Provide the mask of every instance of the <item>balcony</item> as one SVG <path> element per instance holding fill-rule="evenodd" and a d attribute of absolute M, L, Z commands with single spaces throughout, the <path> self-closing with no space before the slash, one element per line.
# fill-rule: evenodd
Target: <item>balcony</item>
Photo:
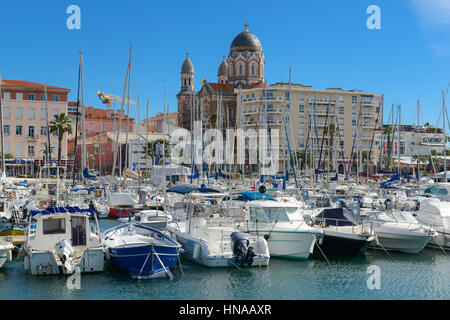
<path fill-rule="evenodd" d="M 27 141 L 36 141 L 40 138 L 39 137 L 38 135 L 33 135 L 35 136 L 28 135 L 27 137 Z"/>
<path fill-rule="evenodd" d="M 363 106 L 375 106 L 375 105 L 374 101 L 363 100 L 362 103 Z"/>
<path fill-rule="evenodd" d="M 331 104 L 336 104 L 336 100 L 334 99 L 309 99 L 308 102 L 310 104 L 326 104 L 324 105 Z"/>
<path fill-rule="evenodd" d="M 280 125 L 283 123 L 282 120 L 268 120 L 266 123 L 270 125 Z M 253 120 L 254 121 L 243 121 L 242 125 L 245 126 L 256 126 L 257 122 Z M 265 123 L 261 120 L 259 120 L 258 122 L 260 129 L 264 124 Z"/>
<path fill-rule="evenodd" d="M 275 97 L 255 97 L 251 98 L 243 99 L 243 103 L 258 102 L 282 102 L 285 100 L 281 97 L 273 96 Z"/>
<path fill-rule="evenodd" d="M 255 109 L 249 109 L 243 110 L 243 115 L 253 114 L 257 114 L 261 113 L 262 114 L 264 113 L 264 109 L 262 108 L 257 108 Z M 266 113 L 268 114 L 283 113 L 283 108 L 269 108 L 271 109 L 266 109 Z"/>

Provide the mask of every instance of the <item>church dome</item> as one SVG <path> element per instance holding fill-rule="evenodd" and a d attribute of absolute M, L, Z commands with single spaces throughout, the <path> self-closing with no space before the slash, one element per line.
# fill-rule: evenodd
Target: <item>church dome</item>
<path fill-rule="evenodd" d="M 225 60 L 225 57 L 223 57 L 223 60 L 219 68 L 218 72 L 218 76 L 228 76 L 228 65 Z"/>
<path fill-rule="evenodd" d="M 249 25 L 245 24 L 245 30 L 236 36 L 232 42 L 230 50 L 233 51 L 242 51 L 246 50 L 253 51 L 262 51 L 262 47 L 260 42 L 258 38 L 252 33 L 248 30 L 248 26 Z"/>
<path fill-rule="evenodd" d="M 194 68 L 192 63 L 190 59 L 189 58 L 189 54 L 187 54 L 186 60 L 184 62 L 182 66 L 181 73 L 194 73 Z"/>

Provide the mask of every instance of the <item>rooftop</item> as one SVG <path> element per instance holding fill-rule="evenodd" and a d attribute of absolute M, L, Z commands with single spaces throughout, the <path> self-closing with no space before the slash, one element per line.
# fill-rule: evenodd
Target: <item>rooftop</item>
<path fill-rule="evenodd" d="M 2 78 L 1 83 L 2 88 L 7 88 L 11 89 L 15 88 L 20 89 L 39 89 L 44 91 L 46 87 L 47 91 L 60 91 L 69 92 L 72 90 L 60 87 L 47 85 L 33 82 L 21 80 L 3 79 Z"/>

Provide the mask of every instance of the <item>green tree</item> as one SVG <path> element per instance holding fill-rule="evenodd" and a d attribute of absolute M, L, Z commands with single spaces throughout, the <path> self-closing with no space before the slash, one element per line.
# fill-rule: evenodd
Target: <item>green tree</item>
<path fill-rule="evenodd" d="M 61 113 L 59 114 L 55 114 L 54 117 L 55 119 L 50 122 L 50 133 L 57 132 L 58 136 L 58 162 L 62 161 L 61 160 L 62 143 L 63 137 L 65 133 L 72 134 L 72 124 L 70 118 L 65 113 Z"/>
<path fill-rule="evenodd" d="M 43 158 L 44 164 L 48 162 L 47 161 L 49 158 L 49 153 L 52 154 L 54 151 L 54 147 L 50 146 L 50 152 L 49 152 L 49 148 L 47 143 L 44 143 L 44 147 L 43 148 L 40 152 L 43 154 Z"/>
<path fill-rule="evenodd" d="M 384 161 L 386 171 L 389 168 L 391 161 L 392 152 L 391 141 L 392 127 L 388 125 L 384 125 L 383 128 L 383 134 L 387 136 L 387 145 L 386 149 L 387 153 L 387 161 Z"/>
<path fill-rule="evenodd" d="M 215 128 L 217 121 L 217 114 L 215 113 L 211 115 L 209 119 L 210 126 L 211 128 Z"/>
<path fill-rule="evenodd" d="M 331 152 L 330 148 L 334 146 L 334 140 L 335 128 L 335 124 L 331 123 L 326 127 L 324 129 L 324 133 L 329 136 L 329 139 L 327 139 L 327 155 L 329 155 L 328 163 L 331 165 L 332 165 L 332 160 L 333 156 Z"/>
<path fill-rule="evenodd" d="M 169 157 L 169 142 L 163 139 L 159 139 L 155 141 L 148 141 L 143 147 L 143 151 L 145 155 L 146 158 L 151 157 L 152 159 L 152 163 L 155 164 L 155 157 L 157 156 L 157 152 L 156 147 L 159 144 L 164 144 L 164 152 L 166 157 Z"/>
<path fill-rule="evenodd" d="M 13 159 L 14 159 L 14 156 L 10 153 L 5 153 L 5 158 L 6 160 Z M 2 154 L 0 151 L 0 159 L 2 158 Z"/>

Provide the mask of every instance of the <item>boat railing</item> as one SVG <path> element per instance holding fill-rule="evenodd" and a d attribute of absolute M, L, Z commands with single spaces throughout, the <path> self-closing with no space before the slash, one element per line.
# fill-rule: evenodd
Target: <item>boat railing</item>
<path fill-rule="evenodd" d="M 347 227 L 350 225 L 339 225 L 339 222 L 344 222 L 348 223 L 349 221 L 345 219 L 331 218 L 319 218 L 321 219 L 320 226 L 323 228 L 327 228 L 331 227 L 335 228 L 336 231 L 338 231 L 338 227 L 343 227 L 343 226 Z M 360 230 L 362 234 L 368 233 L 372 234 L 372 225 L 371 223 L 369 228 L 366 225 L 368 221 L 365 222 L 359 223 L 352 223 L 351 228 L 352 226 L 352 234 L 354 234 L 356 228 L 356 231 Z M 329 221 L 332 223 L 327 224 L 327 221 Z"/>

